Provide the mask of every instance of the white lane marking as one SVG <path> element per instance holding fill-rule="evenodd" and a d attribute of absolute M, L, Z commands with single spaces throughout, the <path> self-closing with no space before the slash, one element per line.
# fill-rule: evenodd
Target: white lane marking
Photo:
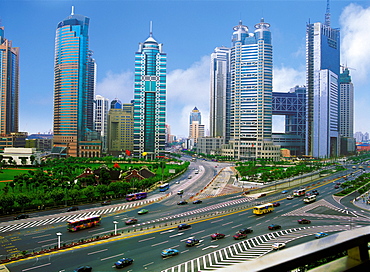
<path fill-rule="evenodd" d="M 45 264 L 34 267 L 24 269 L 21 271 L 26 271 L 38 268 L 43 267 L 49 265 L 51 265 L 51 263 L 46 263 L 48 264 Z"/>
<path fill-rule="evenodd" d="M 212 245 L 202 248 L 202 250 L 205 250 L 209 248 L 216 248 L 220 245 Z"/>
<path fill-rule="evenodd" d="M 41 238 L 42 237 L 49 236 L 52 234 L 46 234 L 44 235 L 32 237 L 32 239 Z"/>
<path fill-rule="evenodd" d="M 168 241 L 169 240 L 165 241 L 155 244 L 151 245 L 152 247 L 166 243 L 170 242 Z"/>
<path fill-rule="evenodd" d="M 232 224 L 234 222 L 229 222 L 221 225 L 224 226 L 229 224 Z"/>
<path fill-rule="evenodd" d="M 144 239 L 137 241 L 140 242 L 141 242 L 153 239 L 156 237 L 151 237 L 149 238 Z"/>
<path fill-rule="evenodd" d="M 170 238 L 174 237 L 185 234 L 182 232 L 180 233 L 178 233 L 174 235 L 169 236 Z"/>
<path fill-rule="evenodd" d="M 173 228 L 172 230 L 169 230 L 165 231 L 159 233 L 162 234 L 163 234 L 175 231 Z"/>
<path fill-rule="evenodd" d="M 90 255 L 102 252 L 109 250 L 107 249 L 103 249 L 98 251 L 88 253 L 87 255 Z"/>
<path fill-rule="evenodd" d="M 122 254 L 119 254 L 112 256 L 101 259 L 101 261 L 102 261 L 113 258 L 120 256 L 121 256 L 125 253 L 120 253 Z"/>

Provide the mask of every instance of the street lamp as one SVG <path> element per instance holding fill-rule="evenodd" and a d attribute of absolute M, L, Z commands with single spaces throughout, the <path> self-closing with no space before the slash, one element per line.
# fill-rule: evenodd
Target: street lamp
<path fill-rule="evenodd" d="M 114 234 L 117 235 L 117 226 L 118 222 L 117 221 L 113 221 L 114 227 Z"/>
<path fill-rule="evenodd" d="M 56 234 L 58 238 L 58 250 L 60 247 L 61 241 L 61 237 L 62 233 L 59 232 L 57 233 Z"/>

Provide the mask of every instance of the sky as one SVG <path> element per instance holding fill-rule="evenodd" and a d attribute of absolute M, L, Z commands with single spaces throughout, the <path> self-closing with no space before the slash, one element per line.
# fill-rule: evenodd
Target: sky
<path fill-rule="evenodd" d="M 150 21 L 153 21 L 153 36 L 158 42 L 163 44 L 163 50 L 167 55 L 167 104 L 166 121 L 171 127 L 171 134 L 181 137 L 188 137 L 190 111 L 196 106 L 202 114 L 202 124 L 209 130 L 210 80 L 210 55 L 216 47 L 225 46 L 230 47 L 233 28 L 241 21 L 252 31 L 261 18 L 271 25 L 274 73 L 273 78 L 273 91 L 285 92 L 297 85 L 305 85 L 305 32 L 307 23 L 324 22 L 326 9 L 326 0 L 296 0 L 292 1 L 266 0 L 253 1 L 247 0 L 201 0 L 195 1 L 170 0 L 0 0 L 0 25 L 5 28 L 5 38 L 12 41 L 14 47 L 20 47 L 20 56 L 19 131 L 25 131 L 29 133 L 50 133 L 53 128 L 54 46 L 56 25 L 70 15 L 72 5 L 76 14 L 80 14 L 90 18 L 89 36 L 90 46 L 97 64 L 97 79 L 96 94 L 112 100 L 116 98 L 128 104 L 133 98 L 134 55 L 140 43 L 145 41 L 149 35 Z M 349 68 L 355 90 L 355 131 L 370 132 L 370 123 L 367 119 L 370 109 L 370 1 L 356 1 L 330 0 L 331 27 L 341 29 L 341 63 Z M 283 131 L 283 117 L 274 117 L 273 122 L 273 132 Z"/>

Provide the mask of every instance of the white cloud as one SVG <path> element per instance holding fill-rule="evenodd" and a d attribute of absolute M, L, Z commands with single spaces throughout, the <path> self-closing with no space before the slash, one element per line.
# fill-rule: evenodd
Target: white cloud
<path fill-rule="evenodd" d="M 278 92 L 288 92 L 289 90 L 297 85 L 301 85 L 299 86 L 305 85 L 305 70 L 297 70 L 293 68 L 285 67 L 284 66 L 280 68 L 274 68 L 273 73 L 273 91 Z"/>
<path fill-rule="evenodd" d="M 370 69 L 370 34 L 369 30 L 370 22 L 370 7 L 364 8 L 356 4 L 349 4 L 343 11 L 340 17 L 341 33 L 342 38 L 341 45 L 341 59 L 344 65 L 347 65 L 356 69 L 351 72 L 352 76 L 359 82 L 365 81 L 369 77 Z"/>
<path fill-rule="evenodd" d="M 129 103 L 133 98 L 133 85 L 134 87 L 133 78 L 133 73 L 131 72 L 114 73 L 110 71 L 108 71 L 105 77 L 102 81 L 97 83 L 96 89 L 96 93 L 111 100 L 118 98 L 123 103 Z"/>

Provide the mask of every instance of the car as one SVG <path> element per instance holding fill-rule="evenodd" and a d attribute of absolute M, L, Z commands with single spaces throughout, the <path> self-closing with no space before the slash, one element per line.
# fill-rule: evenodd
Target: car
<path fill-rule="evenodd" d="M 272 249 L 277 250 L 284 248 L 285 248 L 286 244 L 284 243 L 275 243 L 272 245 Z"/>
<path fill-rule="evenodd" d="M 116 263 L 115 261 L 114 266 L 117 268 L 122 268 L 128 266 L 132 264 L 134 260 L 130 258 L 121 258 L 123 259 L 119 259 Z"/>
<path fill-rule="evenodd" d="M 300 224 L 309 224 L 312 222 L 310 220 L 306 219 L 300 219 L 296 221 Z"/>
<path fill-rule="evenodd" d="M 248 234 L 253 232 L 254 231 L 250 228 L 245 228 L 238 230 L 238 232 L 236 233 Z"/>
<path fill-rule="evenodd" d="M 328 234 L 323 232 L 319 232 L 315 234 L 315 238 L 318 239 L 323 237 L 328 236 Z"/>
<path fill-rule="evenodd" d="M 221 239 L 225 237 L 225 234 L 219 233 L 215 233 L 211 235 L 211 239 L 214 240 L 216 240 Z"/>
<path fill-rule="evenodd" d="M 25 214 L 20 214 L 16 216 L 15 215 L 14 220 L 17 220 L 29 218 L 29 215 Z"/>
<path fill-rule="evenodd" d="M 180 201 L 176 204 L 179 205 L 185 205 L 189 203 L 186 201 Z"/>
<path fill-rule="evenodd" d="M 233 235 L 233 237 L 235 240 L 239 240 L 242 239 L 247 238 L 247 234 L 239 233 L 235 233 L 237 234 Z"/>
<path fill-rule="evenodd" d="M 186 229 L 191 228 L 191 225 L 187 224 L 183 223 L 185 224 L 183 224 L 178 225 L 177 229 L 178 227 L 178 230 L 182 230 Z"/>
<path fill-rule="evenodd" d="M 189 177 L 188 175 L 188 179 L 191 179 L 192 178 L 191 174 Z"/>
<path fill-rule="evenodd" d="M 148 213 L 148 210 L 146 209 L 142 209 L 138 211 L 139 216 L 140 215 Z"/>
<path fill-rule="evenodd" d="M 287 194 L 289 192 L 286 190 L 284 190 L 280 193 L 283 194 Z"/>
<path fill-rule="evenodd" d="M 106 201 L 101 202 L 101 205 L 110 205 L 111 203 L 111 201 L 110 200 L 106 200 Z"/>
<path fill-rule="evenodd" d="M 312 194 L 315 195 L 319 195 L 319 192 L 316 190 L 312 190 Z"/>
<path fill-rule="evenodd" d="M 161 255 L 163 258 L 177 255 L 179 254 L 179 250 L 170 248 L 166 249 L 161 252 Z"/>
<path fill-rule="evenodd" d="M 135 218 L 131 218 L 126 221 L 125 222 L 126 225 L 130 225 L 135 224 L 139 221 Z"/>
<path fill-rule="evenodd" d="M 201 204 L 202 202 L 202 200 L 197 200 L 193 201 L 193 204 Z"/>
<path fill-rule="evenodd" d="M 276 207 L 280 206 L 280 203 L 279 202 L 275 202 L 274 201 L 273 206 Z"/>
<path fill-rule="evenodd" d="M 336 185 L 341 185 L 341 182 L 336 182 Z"/>
<path fill-rule="evenodd" d="M 76 211 L 80 209 L 76 206 L 71 206 L 73 207 L 69 207 L 67 210 L 67 212 Z"/>
<path fill-rule="evenodd" d="M 185 192 L 183 190 L 179 190 L 177 193 L 179 195 L 181 195 Z"/>
<path fill-rule="evenodd" d="M 185 242 L 185 243 L 187 247 L 191 247 L 199 244 L 200 242 L 200 240 L 199 239 L 191 238 L 189 240 L 188 238 Z"/>
<path fill-rule="evenodd" d="M 294 197 L 291 195 L 289 195 L 285 198 L 288 200 L 292 200 Z"/>
<path fill-rule="evenodd" d="M 258 198 L 266 196 L 266 193 L 263 193 L 259 195 Z"/>
<path fill-rule="evenodd" d="M 337 185 L 335 185 L 334 188 L 337 189 L 340 187 Z"/>
<path fill-rule="evenodd" d="M 75 269 L 74 270 L 73 272 L 92 272 L 92 267 L 90 266 L 81 266 Z"/>
<path fill-rule="evenodd" d="M 177 184 L 178 184 L 181 182 L 179 181 L 174 182 Z"/>
<path fill-rule="evenodd" d="M 281 229 L 281 226 L 276 224 L 272 224 L 268 226 L 268 229 L 271 230 Z"/>

